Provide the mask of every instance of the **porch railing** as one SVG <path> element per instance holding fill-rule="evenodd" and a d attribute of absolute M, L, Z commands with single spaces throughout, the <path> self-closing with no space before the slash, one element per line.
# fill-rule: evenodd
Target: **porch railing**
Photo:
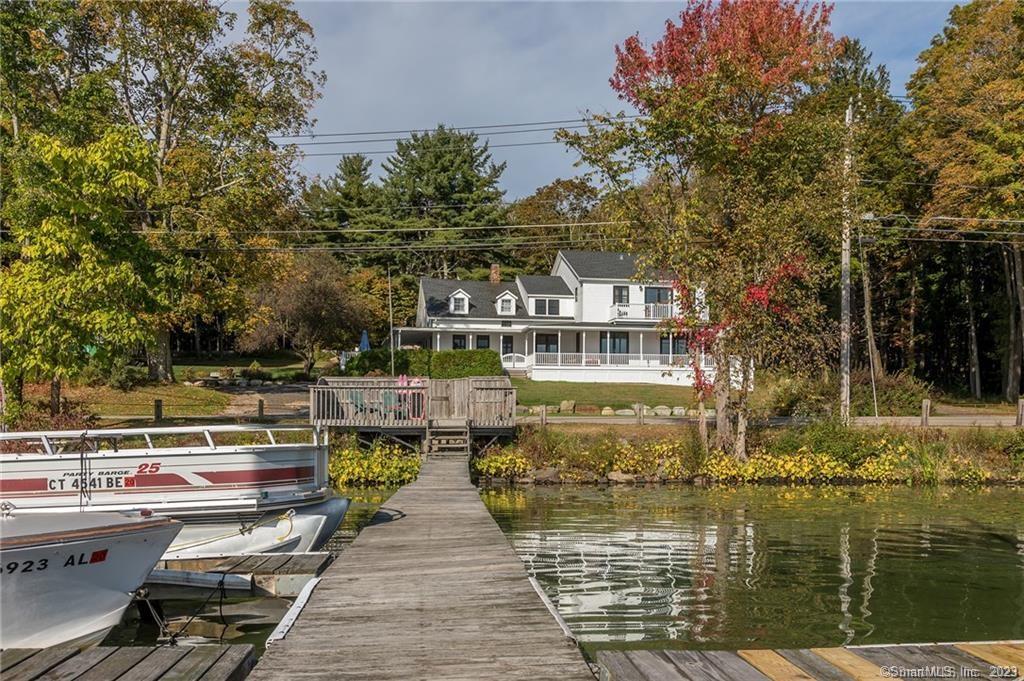
<path fill-rule="evenodd" d="M 657 354 L 611 353 L 576 353 L 540 352 L 533 355 L 533 365 L 538 366 L 590 367 L 607 367 L 666 368 L 675 366 L 684 367 L 690 367 L 692 362 L 690 355 L 677 355 L 673 356 Z M 701 359 L 702 368 L 709 369 L 714 367 L 713 357 L 704 354 Z"/>

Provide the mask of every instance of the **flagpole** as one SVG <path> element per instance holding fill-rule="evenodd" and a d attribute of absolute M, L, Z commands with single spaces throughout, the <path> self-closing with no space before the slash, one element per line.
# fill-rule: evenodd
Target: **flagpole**
<path fill-rule="evenodd" d="M 392 296 L 392 288 L 390 267 L 388 270 L 388 299 L 389 315 L 390 337 L 389 343 L 390 349 L 390 373 L 392 377 L 395 375 L 395 356 L 394 343 L 395 339 Z"/>

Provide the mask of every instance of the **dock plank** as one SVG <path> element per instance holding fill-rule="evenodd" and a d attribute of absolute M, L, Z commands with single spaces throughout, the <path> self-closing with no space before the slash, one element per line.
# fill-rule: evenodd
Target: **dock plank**
<path fill-rule="evenodd" d="M 287 637 L 270 646 L 249 676 L 256 681 L 295 679 L 424 679 L 594 679 L 580 652 L 564 634 L 528 580 L 526 569 L 481 501 L 478 491 L 470 482 L 466 457 L 428 458 L 417 480 L 396 492 L 367 527 L 328 569 Z"/>
<path fill-rule="evenodd" d="M 110 656 L 117 649 L 109 647 L 99 647 L 86 650 L 70 658 L 53 669 L 37 678 L 41 681 L 70 681 L 77 678 Z"/>
<path fill-rule="evenodd" d="M 144 660 L 147 656 L 153 652 L 154 648 L 139 646 L 129 646 L 115 649 L 111 655 L 79 677 L 76 681 L 108 681 L 112 679 L 117 679 Z"/>
<path fill-rule="evenodd" d="M 193 681 L 201 677 L 214 666 L 227 650 L 227 646 L 209 645 L 195 646 L 189 653 L 178 661 L 160 677 L 161 681 Z"/>
<path fill-rule="evenodd" d="M 773 681 L 816 681 L 808 673 L 796 666 L 773 650 L 766 649 L 764 650 L 742 650 L 738 651 L 739 656 L 756 668 L 763 674 Z"/>
<path fill-rule="evenodd" d="M 191 648 L 180 646 L 176 647 L 162 647 L 154 649 L 137 664 L 118 677 L 118 681 L 156 681 L 170 668 L 189 652 Z"/>
<path fill-rule="evenodd" d="M 74 656 L 79 652 L 77 648 L 70 646 L 59 646 L 44 649 L 25 659 L 4 674 L 3 681 L 30 681 L 43 675 L 55 668 L 65 661 Z"/>
<path fill-rule="evenodd" d="M 0 672 L 4 672 L 25 660 L 38 652 L 38 649 L 6 649 L 0 651 Z"/>
<path fill-rule="evenodd" d="M 246 678 L 255 663 L 255 658 L 252 645 L 233 645 L 225 647 L 228 648 L 221 657 L 200 677 L 199 681 L 240 681 Z"/>

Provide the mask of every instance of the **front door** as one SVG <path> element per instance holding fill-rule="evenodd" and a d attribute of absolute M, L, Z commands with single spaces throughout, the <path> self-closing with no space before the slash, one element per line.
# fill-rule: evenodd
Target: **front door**
<path fill-rule="evenodd" d="M 509 335 L 501 335 L 501 351 L 502 355 L 513 354 L 513 336 Z"/>

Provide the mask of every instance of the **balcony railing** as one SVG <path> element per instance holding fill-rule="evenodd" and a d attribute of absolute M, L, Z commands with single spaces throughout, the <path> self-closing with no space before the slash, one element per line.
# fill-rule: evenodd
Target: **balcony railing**
<path fill-rule="evenodd" d="M 673 303 L 647 303 L 641 304 L 615 303 L 610 306 L 609 321 L 622 320 L 646 320 L 659 321 L 674 316 L 676 312 Z"/>

